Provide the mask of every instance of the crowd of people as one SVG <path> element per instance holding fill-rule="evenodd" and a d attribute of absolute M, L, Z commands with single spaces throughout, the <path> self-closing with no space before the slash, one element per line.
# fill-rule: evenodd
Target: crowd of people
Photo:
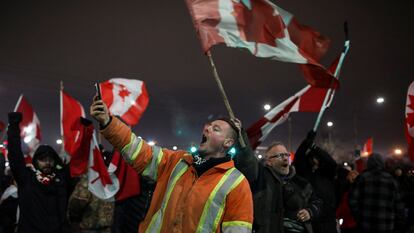
<path fill-rule="evenodd" d="M 88 189 L 88 181 L 86 176 L 71 178 L 69 170 L 52 147 L 44 145 L 38 147 L 29 166 L 25 162 L 21 144 L 19 124 L 23 118 L 19 112 L 10 113 L 7 133 L 9 166 L 5 167 L 5 157 L 0 155 L 0 233 L 18 232 L 22 233 L 99 232 L 210 232 L 241 233 L 245 232 L 268 233 L 278 232 L 283 233 L 305 232 L 312 233 L 362 232 L 390 233 L 414 232 L 414 176 L 410 169 L 399 167 L 388 168 L 380 154 L 373 153 L 369 157 L 364 171 L 358 172 L 351 167 L 338 164 L 329 153 L 315 143 L 316 132 L 310 131 L 297 150 L 293 162 L 290 154 L 282 142 L 275 142 L 268 146 L 264 158 L 259 160 L 248 143 L 248 139 L 240 121 L 236 119 L 220 118 L 205 124 L 202 133 L 202 140 L 196 154 L 165 149 L 155 145 L 150 145 L 132 132 L 130 128 L 117 118 L 111 116 L 102 100 L 95 97 L 89 113 L 99 123 L 101 135 L 121 154 L 123 158 L 142 178 L 142 193 L 122 202 L 103 201 L 94 196 Z M 237 147 L 238 154 L 232 157 L 228 152 L 233 147 Z"/>

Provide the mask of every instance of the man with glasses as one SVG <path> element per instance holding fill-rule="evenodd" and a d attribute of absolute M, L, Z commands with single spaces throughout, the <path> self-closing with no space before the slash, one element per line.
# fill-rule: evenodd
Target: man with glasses
<path fill-rule="evenodd" d="M 280 142 L 275 142 L 269 146 L 265 154 L 264 163 L 260 163 L 256 158 L 252 150 L 248 145 L 246 148 L 239 148 L 240 152 L 238 156 L 234 159 L 236 167 L 244 174 L 249 181 L 252 189 L 254 204 L 254 219 L 253 228 L 256 233 L 264 233 L 279 232 L 283 233 L 298 232 L 306 232 L 311 233 L 312 229 L 310 221 L 319 215 L 320 209 L 322 201 L 315 196 L 311 185 L 304 179 L 296 175 L 294 167 L 290 163 L 290 155 L 284 145 Z M 234 121 L 238 127 L 241 127 L 240 121 Z M 248 141 L 245 132 L 244 134 L 245 141 Z"/>

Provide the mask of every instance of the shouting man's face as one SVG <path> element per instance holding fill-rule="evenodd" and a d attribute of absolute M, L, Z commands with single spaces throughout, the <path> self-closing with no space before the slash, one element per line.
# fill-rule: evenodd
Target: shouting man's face
<path fill-rule="evenodd" d="M 206 157 L 224 157 L 227 151 L 235 142 L 233 129 L 231 127 L 226 121 L 220 120 L 215 120 L 205 125 L 203 130 L 202 139 L 198 151 L 201 156 Z"/>
<path fill-rule="evenodd" d="M 265 162 L 267 166 L 270 166 L 276 170 L 279 174 L 284 175 L 288 175 L 289 173 L 289 167 L 290 163 L 289 159 L 290 155 L 287 150 L 285 146 L 281 145 L 274 145 L 270 150 L 266 152 L 265 157 L 266 161 Z"/>

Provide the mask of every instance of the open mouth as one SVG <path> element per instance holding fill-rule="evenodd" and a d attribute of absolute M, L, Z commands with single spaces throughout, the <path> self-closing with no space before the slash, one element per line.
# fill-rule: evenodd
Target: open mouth
<path fill-rule="evenodd" d="M 202 144 L 206 142 L 207 140 L 207 138 L 203 133 L 202 138 L 200 144 Z"/>

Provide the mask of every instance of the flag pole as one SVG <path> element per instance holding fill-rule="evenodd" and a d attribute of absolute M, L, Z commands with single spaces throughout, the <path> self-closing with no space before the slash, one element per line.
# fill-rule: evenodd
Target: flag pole
<path fill-rule="evenodd" d="M 344 45 L 343 52 L 342 52 L 337 66 L 334 73 L 334 77 L 338 79 L 339 79 L 339 73 L 343 64 L 343 62 L 349 50 L 350 45 L 350 41 L 348 38 L 348 32 L 347 23 L 345 23 L 344 26 L 345 35 L 346 39 Z M 329 88 L 325 97 L 314 126 L 313 131 L 316 132 L 321 120 L 322 116 L 326 110 L 327 106 L 328 99 L 331 103 L 335 92 L 333 88 Z M 331 80 L 331 84 L 333 84 L 333 80 Z"/>
<path fill-rule="evenodd" d="M 231 119 L 233 119 L 235 118 L 234 113 L 230 105 L 228 98 L 226 94 L 220 78 L 217 71 L 215 64 L 210 51 L 208 51 L 207 54 L 208 57 L 210 62 L 211 68 L 212 66 L 213 75 L 217 84 L 222 97 L 226 108 Z M 240 136 L 239 138 L 239 142 L 242 148 L 246 147 L 246 143 L 244 141 L 243 137 L 241 136 L 241 132 L 238 132 Z"/>
<path fill-rule="evenodd" d="M 60 81 L 60 113 L 60 135 L 62 142 L 61 148 L 61 152 L 65 152 L 64 151 L 65 146 L 64 148 L 65 143 L 63 131 L 63 99 L 63 94 L 64 86 L 63 81 Z"/>

